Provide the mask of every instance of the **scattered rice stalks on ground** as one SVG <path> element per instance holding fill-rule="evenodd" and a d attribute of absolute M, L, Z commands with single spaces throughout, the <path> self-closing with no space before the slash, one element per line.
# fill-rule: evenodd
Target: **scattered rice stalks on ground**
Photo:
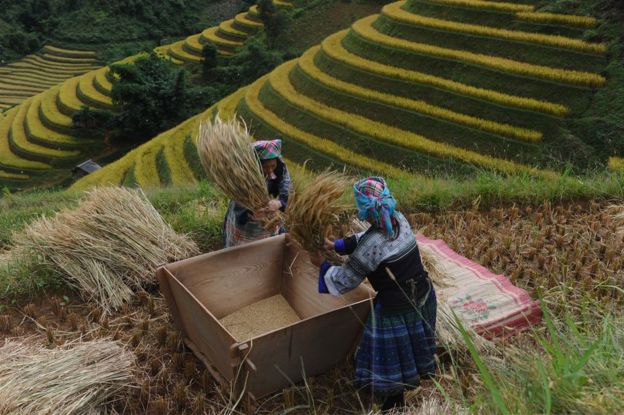
<path fill-rule="evenodd" d="M 123 399 L 134 383 L 134 372 L 135 363 L 133 353 L 124 350 L 116 341 L 100 340 L 73 344 L 52 350 L 38 345 L 35 339 L 30 338 L 23 341 L 7 341 L 0 349 L 0 415 L 9 414 L 87 414 L 106 413 L 106 406 L 117 400 Z"/>
<path fill-rule="evenodd" d="M 624 205 L 612 205 L 607 208 L 608 213 L 612 216 L 614 224 L 616 228 L 616 232 L 619 237 L 624 236 Z"/>
<path fill-rule="evenodd" d="M 169 261 L 183 259 L 199 252 L 195 243 L 183 235 L 179 235 L 166 223 L 140 190 L 132 190 L 121 188 L 100 188 L 91 190 L 77 208 L 63 211 L 51 218 L 41 218 L 27 227 L 22 233 L 14 235 L 15 251 L 31 252 L 32 256 L 43 258 L 44 263 L 57 271 L 88 300 L 93 300 L 102 307 L 104 315 L 130 301 L 134 291 L 141 291 L 143 286 L 154 283 L 154 272 L 158 266 Z"/>
<path fill-rule="evenodd" d="M 459 324 L 456 319 L 456 315 L 445 300 L 439 296 L 438 301 L 436 328 L 436 336 L 438 344 L 450 352 L 457 353 L 467 354 L 468 350 L 464 339 L 461 333 Z M 474 332 L 469 326 L 462 323 L 464 328 L 470 337 L 478 351 L 482 354 L 494 354 L 496 350 L 495 344 Z"/>
<path fill-rule="evenodd" d="M 387 411 L 378 411 L 370 414 L 373 415 L 446 415 L 465 415 L 469 412 L 463 408 L 459 408 L 446 402 L 442 402 L 438 397 L 430 397 L 430 398 L 426 398 L 415 405 L 408 405 L 404 408 Z"/>
<path fill-rule="evenodd" d="M 320 174 L 304 187 L 296 184 L 289 198 L 289 202 L 285 214 L 285 223 L 291 238 L 300 246 L 308 252 L 315 253 L 323 247 L 324 238 L 328 236 L 339 226 L 341 219 L 351 207 L 341 199 L 350 181 L 343 174 L 333 171 L 326 171 Z"/>
<path fill-rule="evenodd" d="M 205 120 L 200 123 L 198 136 L 196 144 L 200 160 L 208 177 L 229 198 L 236 201 L 241 205 L 250 210 L 256 212 L 266 207 L 270 199 L 259 159 L 252 147 L 252 139 L 245 123 L 235 118 L 231 121 L 222 121 L 218 114 L 213 121 Z"/>

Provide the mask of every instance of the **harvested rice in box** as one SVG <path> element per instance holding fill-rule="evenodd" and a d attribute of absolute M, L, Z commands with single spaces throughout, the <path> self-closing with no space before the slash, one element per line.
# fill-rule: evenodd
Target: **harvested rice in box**
<path fill-rule="evenodd" d="M 221 324 L 230 332 L 237 341 L 244 341 L 257 336 L 294 323 L 300 320 L 298 315 L 282 295 L 278 294 L 249 305 L 225 317 L 220 320 Z"/>

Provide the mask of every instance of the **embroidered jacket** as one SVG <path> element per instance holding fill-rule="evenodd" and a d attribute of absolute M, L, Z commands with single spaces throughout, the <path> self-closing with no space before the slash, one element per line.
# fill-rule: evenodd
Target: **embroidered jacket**
<path fill-rule="evenodd" d="M 384 310 L 403 310 L 411 307 L 429 293 L 430 287 L 428 276 L 423 266 L 415 237 L 407 219 L 399 212 L 395 212 L 398 229 L 396 238 L 389 241 L 381 230 L 370 227 L 367 231 L 343 240 L 335 240 L 335 248 L 337 253 L 350 255 L 347 261 L 343 266 L 332 266 L 326 262 L 322 264 L 320 272 L 319 287 L 319 292 L 327 292 L 333 295 L 339 295 L 356 288 L 367 276 L 373 288 L 378 292 L 375 301 L 380 303 Z"/>

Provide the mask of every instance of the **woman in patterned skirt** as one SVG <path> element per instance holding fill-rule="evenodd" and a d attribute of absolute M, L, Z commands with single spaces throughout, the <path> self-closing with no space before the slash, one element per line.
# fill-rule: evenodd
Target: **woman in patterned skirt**
<path fill-rule="evenodd" d="M 435 372 L 435 330 L 437 301 L 434 289 L 422 263 L 415 237 L 407 220 L 401 213 L 395 210 L 395 202 L 383 178 L 371 177 L 355 183 L 354 190 L 359 219 L 370 222 L 371 227 L 366 231 L 341 240 L 326 241 L 326 247 L 349 257 L 343 266 L 331 266 L 327 261 L 323 261 L 320 252 L 313 256 L 312 262 L 320 267 L 319 292 L 340 295 L 356 288 L 366 277 L 377 293 L 355 360 L 355 381 L 358 386 L 383 399 L 382 411 L 404 406 L 404 391 L 418 385 L 420 378 L 432 376 Z"/>
<path fill-rule="evenodd" d="M 266 230 L 261 218 L 271 211 L 284 210 L 288 202 L 288 198 L 291 181 L 287 167 L 281 158 L 281 151 L 282 143 L 280 139 L 257 141 L 252 144 L 260 160 L 266 181 L 269 194 L 273 198 L 263 210 L 258 212 L 252 212 L 234 201 L 230 201 L 224 222 L 224 247 L 230 247 L 276 235 L 281 230 L 278 228 Z"/>

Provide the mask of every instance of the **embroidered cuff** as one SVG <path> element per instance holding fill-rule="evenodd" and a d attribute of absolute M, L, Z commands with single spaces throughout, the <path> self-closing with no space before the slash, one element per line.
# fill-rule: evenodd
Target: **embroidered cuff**
<path fill-rule="evenodd" d="M 318 291 L 319 293 L 328 294 L 329 292 L 325 280 L 325 275 L 327 271 L 330 267 L 330 264 L 326 261 L 324 261 L 321 265 L 320 267 L 319 274 Z"/>
<path fill-rule="evenodd" d="M 345 243 L 344 239 L 339 239 L 334 241 L 334 248 L 335 252 L 341 255 L 347 255 Z"/>

